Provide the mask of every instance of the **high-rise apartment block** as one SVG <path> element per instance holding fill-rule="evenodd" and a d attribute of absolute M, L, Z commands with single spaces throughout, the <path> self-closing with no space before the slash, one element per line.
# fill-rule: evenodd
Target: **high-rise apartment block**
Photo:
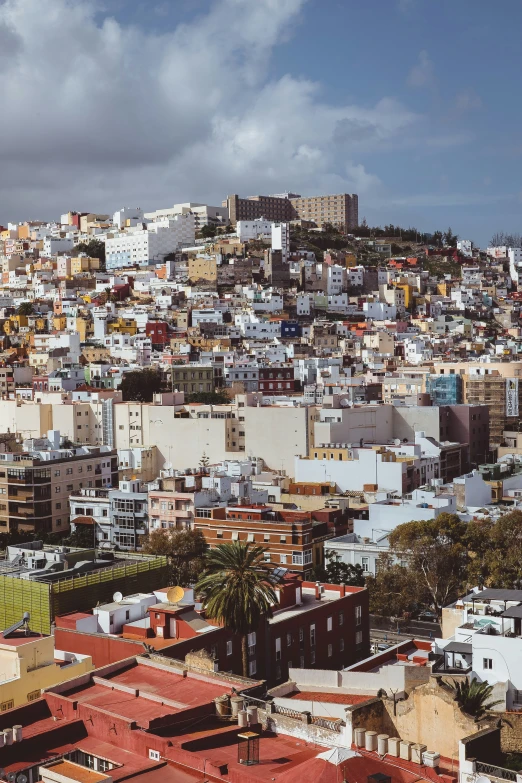
<path fill-rule="evenodd" d="M 234 223 L 240 220 L 254 220 L 260 218 L 276 222 L 287 222 L 300 219 L 313 222 L 320 227 L 327 223 L 347 229 L 355 228 L 358 224 L 358 196 L 354 194 L 345 194 L 305 197 L 293 193 L 288 195 L 268 196 L 254 196 L 247 198 L 241 198 L 237 195 L 231 195 L 221 204 L 228 209 L 230 221 Z"/>

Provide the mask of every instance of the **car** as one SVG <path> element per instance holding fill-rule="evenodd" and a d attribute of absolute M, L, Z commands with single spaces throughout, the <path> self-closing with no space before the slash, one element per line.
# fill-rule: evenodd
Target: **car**
<path fill-rule="evenodd" d="M 428 611 L 424 611 L 419 614 L 417 619 L 420 621 L 431 622 L 435 622 L 439 621 L 437 616 L 434 612 L 427 610 Z"/>

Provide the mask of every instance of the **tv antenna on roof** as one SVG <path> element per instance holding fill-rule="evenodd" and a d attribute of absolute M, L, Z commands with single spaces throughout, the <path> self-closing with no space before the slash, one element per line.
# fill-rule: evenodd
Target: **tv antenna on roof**
<path fill-rule="evenodd" d="M 123 597 L 122 593 L 118 591 L 113 594 L 113 601 L 117 603 L 119 603 L 122 601 Z"/>

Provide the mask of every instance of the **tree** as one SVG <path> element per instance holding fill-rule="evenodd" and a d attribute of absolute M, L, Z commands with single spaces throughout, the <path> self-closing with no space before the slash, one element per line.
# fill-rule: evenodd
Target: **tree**
<path fill-rule="evenodd" d="M 211 223 L 202 226 L 199 233 L 202 238 L 212 238 L 216 236 L 217 230 L 216 226 Z"/>
<path fill-rule="evenodd" d="M 502 516 L 494 522 L 490 519 L 479 521 L 469 522 L 467 536 L 468 547 L 473 553 L 470 559 L 470 566 L 468 570 L 468 581 L 472 583 L 484 583 L 495 588 L 518 589 L 522 588 L 522 512 L 516 510 Z"/>
<path fill-rule="evenodd" d="M 476 679 L 470 680 L 466 679 L 462 681 L 452 681 L 451 687 L 454 693 L 454 698 L 461 710 L 471 716 L 478 722 L 486 716 L 487 712 L 493 709 L 497 705 L 503 703 L 499 700 L 495 701 L 489 701 L 493 691 L 493 686 L 486 681 L 480 682 Z"/>
<path fill-rule="evenodd" d="M 82 253 L 86 254 L 89 258 L 98 258 L 100 261 L 100 266 L 105 269 L 106 253 L 105 243 L 102 241 L 93 239 L 88 242 L 82 242 L 74 247 L 71 254 L 77 256 Z"/>
<path fill-rule="evenodd" d="M 28 316 L 34 314 L 34 305 L 30 302 L 22 302 L 19 306 L 17 310 L 17 314 L 23 316 Z"/>
<path fill-rule="evenodd" d="M 443 235 L 445 245 L 451 247 L 455 245 L 458 239 L 458 235 L 453 234 L 451 227 L 447 227 L 449 228 L 444 232 L 444 237 Z"/>
<path fill-rule="evenodd" d="M 496 232 L 491 239 L 490 243 L 492 247 L 508 246 L 506 247 L 521 248 L 522 246 L 522 238 L 521 234 L 517 233 Z"/>
<path fill-rule="evenodd" d="M 164 390 L 163 377 L 159 371 L 149 368 L 127 372 L 123 376 L 119 388 L 122 392 L 123 397 L 123 401 L 152 402 L 154 394 Z"/>
<path fill-rule="evenodd" d="M 263 547 L 240 541 L 235 541 L 220 545 L 206 553 L 205 570 L 194 589 L 203 596 L 203 603 L 207 616 L 224 625 L 241 636 L 243 677 L 248 677 L 248 633 L 257 630 L 262 620 L 272 616 L 272 607 L 277 603 L 271 566 L 263 560 L 266 551 Z"/>
<path fill-rule="evenodd" d="M 230 399 L 224 390 L 217 390 L 213 392 L 197 392 L 185 395 L 185 403 L 200 403 L 210 405 L 230 404 L 231 400 Z"/>
<path fill-rule="evenodd" d="M 457 515 L 441 514 L 435 519 L 409 522 L 398 526 L 389 534 L 390 552 L 403 559 L 407 558 L 408 568 L 417 578 L 420 592 L 427 589 L 437 613 L 441 614 L 442 608 L 448 601 L 457 597 L 465 581 L 468 559 L 466 543 L 466 524 Z"/>
<path fill-rule="evenodd" d="M 325 563 L 324 567 L 315 567 L 314 572 L 315 578 L 328 583 L 337 585 L 344 584 L 354 586 L 365 586 L 365 576 L 361 566 L 359 564 L 355 565 L 347 564 L 341 561 L 336 560 L 334 552 L 330 550 L 325 556 Z"/>
<path fill-rule="evenodd" d="M 199 531 L 186 530 L 172 531 L 161 529 L 151 531 L 144 544 L 143 551 L 148 554 L 163 555 L 167 557 L 169 564 L 169 582 L 176 585 L 187 586 L 193 584 L 201 573 L 205 564 L 204 556 L 206 549 L 206 542 L 203 534 Z"/>
<path fill-rule="evenodd" d="M 419 592 L 418 580 L 408 567 L 392 563 L 391 555 L 382 555 L 379 559 L 379 567 L 375 577 L 371 574 L 366 577 L 365 584 L 369 592 L 370 613 L 388 617 L 393 616 L 400 617 L 407 613 L 412 612 L 427 602 L 426 590 Z"/>

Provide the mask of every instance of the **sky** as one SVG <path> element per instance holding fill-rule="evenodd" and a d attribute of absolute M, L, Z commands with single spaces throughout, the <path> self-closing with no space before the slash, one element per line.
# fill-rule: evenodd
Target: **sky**
<path fill-rule="evenodd" d="M 371 225 L 414 225 L 423 232 L 450 227 L 462 237 L 486 246 L 495 231 L 522 231 L 522 106 L 520 99 L 522 4 L 519 0 L 191 0 L 0 0 L 0 224 L 31 219 L 55 219 L 68 210 L 110 213 L 126 205 L 150 210 L 189 200 L 218 206 L 228 194 L 251 195 L 290 191 L 308 195 L 348 192 L 359 194 L 359 215 Z"/>

